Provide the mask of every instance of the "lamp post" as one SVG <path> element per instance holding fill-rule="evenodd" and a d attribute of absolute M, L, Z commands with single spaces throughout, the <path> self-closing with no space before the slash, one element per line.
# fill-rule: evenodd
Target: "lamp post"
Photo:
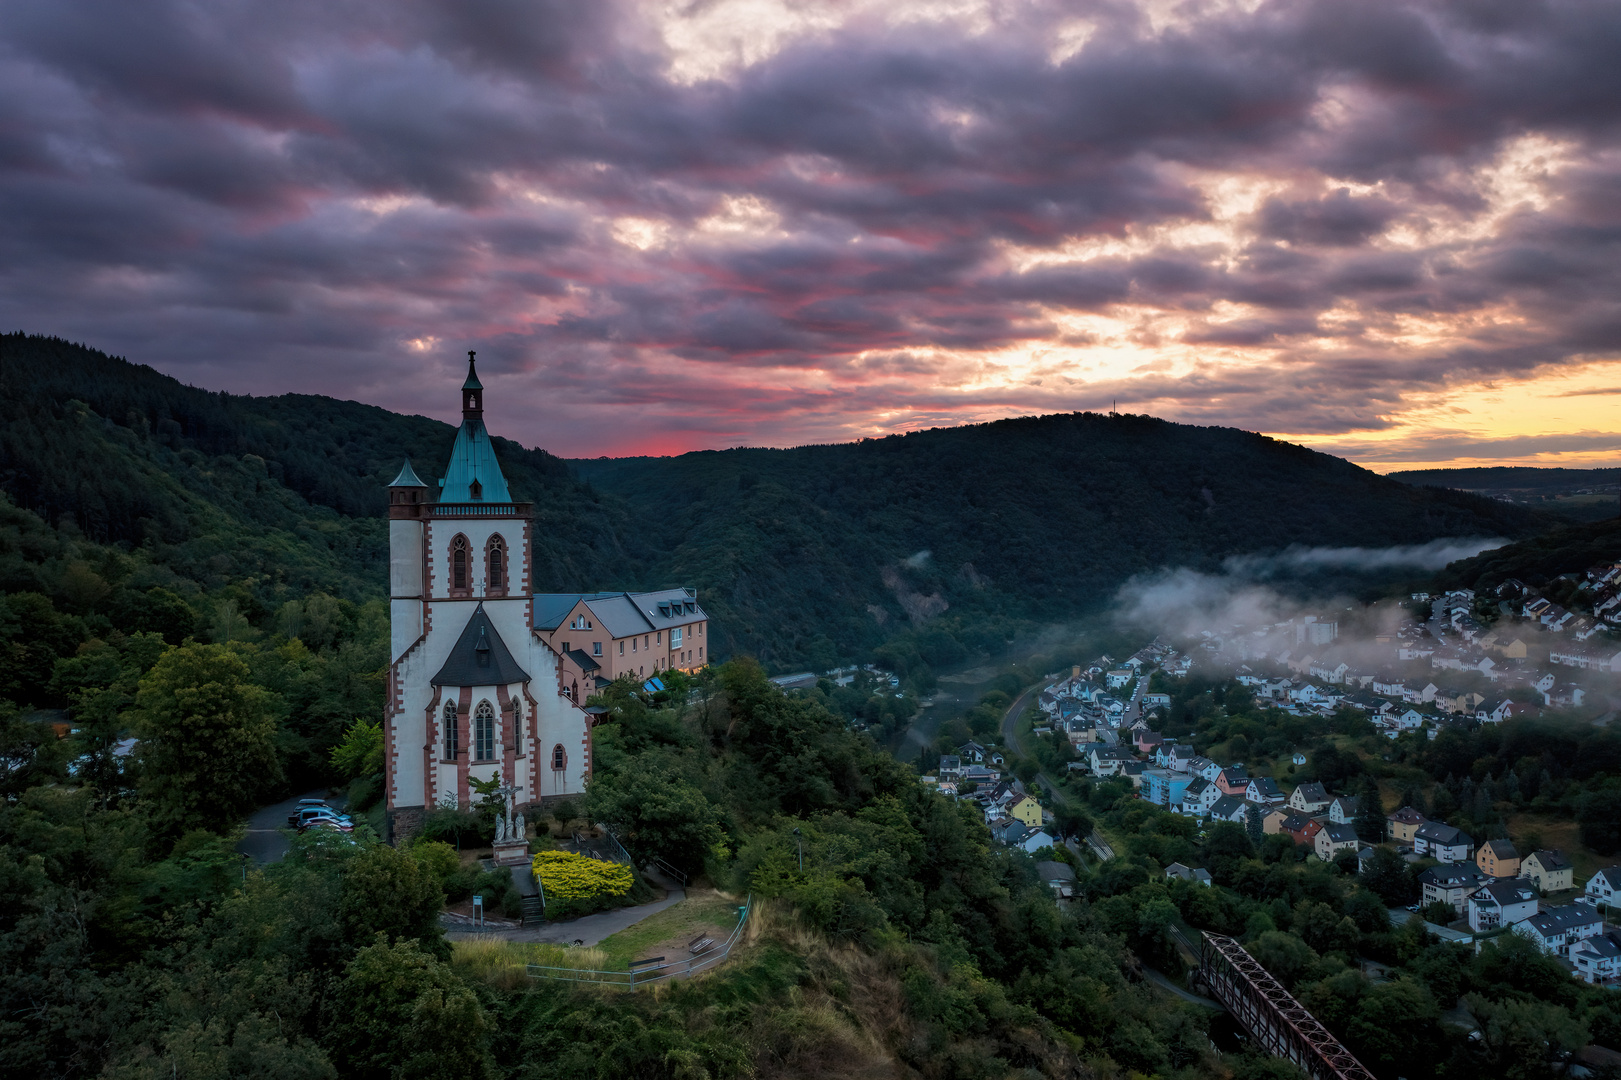
<path fill-rule="evenodd" d="M 801 874 L 803 873 L 803 854 L 801 830 L 797 827 L 793 829 L 793 834 L 796 839 L 796 845 L 798 849 L 798 867 Z"/>

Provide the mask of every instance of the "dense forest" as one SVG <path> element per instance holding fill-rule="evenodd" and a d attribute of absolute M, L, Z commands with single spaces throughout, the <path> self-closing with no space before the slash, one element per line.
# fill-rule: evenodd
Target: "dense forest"
<path fill-rule="evenodd" d="M 696 585 L 713 619 L 718 655 L 750 653 L 771 668 L 866 659 L 887 642 L 890 662 L 919 672 L 998 650 L 1019 630 L 1101 608 L 1130 574 L 1170 565 L 1214 566 L 1230 554 L 1302 544 L 1382 546 L 1452 536 L 1530 536 L 1545 519 L 1529 511 L 1457 492 L 1402 485 L 1332 457 L 1242 431 L 1177 425 L 1145 417 L 1083 414 L 1028 418 L 833 446 L 693 453 L 674 458 L 566 461 L 498 437 L 498 453 L 516 497 L 535 503 L 536 587 L 547 591 Z M 315 589 L 357 603 L 381 594 L 386 557 L 385 486 L 408 455 L 430 479 L 447 455 L 455 429 L 434 420 L 316 396 L 245 397 L 202 391 L 143 367 L 56 339 L 0 334 L 0 491 L 115 590 L 170 588 L 208 618 L 223 596 L 251 626 L 269 633 L 278 607 Z M 64 597 L 61 582 L 21 569 L 0 588 Z"/>
<path fill-rule="evenodd" d="M 1540 589 L 1562 574 L 1578 574 L 1595 564 L 1612 562 L 1621 556 L 1621 518 L 1611 517 L 1600 521 L 1558 528 L 1451 564 L 1436 576 L 1436 585 L 1442 588 L 1492 589 L 1510 577 Z"/>

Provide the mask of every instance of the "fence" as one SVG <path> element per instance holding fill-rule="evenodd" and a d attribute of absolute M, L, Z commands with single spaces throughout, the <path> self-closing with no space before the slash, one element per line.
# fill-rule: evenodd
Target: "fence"
<path fill-rule="evenodd" d="M 752 893 L 741 907 L 738 922 L 723 944 L 684 959 L 665 962 L 634 961 L 629 971 L 608 971 L 535 965 L 526 965 L 526 972 L 529 977 L 633 988 L 681 976 L 696 974 L 715 966 L 725 959 L 740 939 L 752 908 Z"/>

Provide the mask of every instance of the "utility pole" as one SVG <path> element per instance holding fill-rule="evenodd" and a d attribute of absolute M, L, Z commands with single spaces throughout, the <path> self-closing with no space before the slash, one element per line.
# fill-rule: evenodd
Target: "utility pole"
<path fill-rule="evenodd" d="M 798 827 L 793 829 L 793 834 L 796 839 L 796 843 L 798 850 L 798 868 L 800 873 L 803 874 L 803 853 L 801 831 Z"/>

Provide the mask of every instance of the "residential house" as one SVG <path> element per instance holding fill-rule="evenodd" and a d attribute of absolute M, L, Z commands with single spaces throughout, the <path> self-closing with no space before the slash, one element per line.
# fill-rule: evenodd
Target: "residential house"
<path fill-rule="evenodd" d="M 988 822 L 988 827 L 993 839 L 1000 843 L 1007 844 L 1012 843 L 1014 838 L 1021 836 L 1028 830 L 1023 824 L 1008 816 L 1000 816 Z"/>
<path fill-rule="evenodd" d="M 1009 804 L 1007 811 L 1012 817 L 1031 828 L 1038 828 L 1042 825 L 1043 817 L 1042 808 L 1036 800 L 1026 795 L 1021 795 Z"/>
<path fill-rule="evenodd" d="M 1296 844 L 1315 848 L 1316 838 L 1325 827 L 1314 819 L 1297 814 L 1289 814 L 1279 825 L 1280 833 L 1290 836 Z"/>
<path fill-rule="evenodd" d="M 1273 778 L 1263 777 L 1257 777 L 1250 780 L 1245 790 L 1245 800 L 1266 805 L 1285 802 L 1285 796 Z"/>
<path fill-rule="evenodd" d="M 970 741 L 957 748 L 957 755 L 963 762 L 983 763 L 988 752 L 987 748 L 976 742 Z"/>
<path fill-rule="evenodd" d="M 1422 813 L 1410 807 L 1403 807 L 1387 816 L 1387 827 L 1390 838 L 1398 842 L 1411 843 L 1418 828 L 1428 820 Z"/>
<path fill-rule="evenodd" d="M 1470 836 L 1458 829 L 1443 822 L 1427 821 L 1416 830 L 1413 837 L 1414 852 L 1418 855 L 1432 857 L 1443 863 L 1453 863 L 1469 861 L 1474 852 L 1474 842 Z"/>
<path fill-rule="evenodd" d="M 1134 678 L 1134 672 L 1127 667 L 1108 671 L 1105 677 L 1106 686 L 1110 689 L 1119 689 L 1125 687 Z"/>
<path fill-rule="evenodd" d="M 1213 784 L 1222 767 L 1207 757 L 1196 756 L 1189 761 L 1189 772 Z"/>
<path fill-rule="evenodd" d="M 959 775 L 963 769 L 960 757 L 956 755 L 941 755 L 939 762 L 938 771 L 941 778 Z"/>
<path fill-rule="evenodd" d="M 1071 899 L 1075 896 L 1076 877 L 1074 869 L 1066 863 L 1053 860 L 1044 860 L 1036 863 L 1036 870 L 1041 880 L 1051 888 L 1058 899 Z"/>
<path fill-rule="evenodd" d="M 963 782 L 983 784 L 996 782 L 1002 777 L 998 770 L 978 765 L 969 765 L 962 768 L 961 777 Z"/>
<path fill-rule="evenodd" d="M 1087 756 L 1091 770 L 1095 776 L 1104 777 L 1118 775 L 1123 764 L 1135 760 L 1130 750 L 1119 747 L 1108 747 L 1101 744 L 1093 744 L 1089 747 Z"/>
<path fill-rule="evenodd" d="M 1179 862 L 1174 862 L 1165 869 L 1165 878 L 1169 880 L 1174 878 L 1189 881 L 1209 887 L 1213 884 L 1210 872 L 1202 868 L 1190 868 Z"/>
<path fill-rule="evenodd" d="M 1512 929 L 1530 938 L 1547 954 L 1560 957 L 1567 957 L 1572 946 L 1583 940 L 1598 936 L 1603 932 L 1603 921 L 1595 907 L 1580 903 L 1547 908 L 1512 925 Z"/>
<path fill-rule="evenodd" d="M 1546 894 L 1573 888 L 1573 865 L 1559 850 L 1544 849 L 1533 852 L 1522 860 L 1519 876 L 1530 880 Z"/>
<path fill-rule="evenodd" d="M 1194 816 L 1203 817 L 1217 800 L 1222 797 L 1219 789 L 1210 782 L 1195 776 L 1190 781 L 1183 794 L 1182 803 L 1182 812 Z"/>
<path fill-rule="evenodd" d="M 1587 903 L 1609 907 L 1621 907 L 1621 867 L 1610 867 L 1599 870 L 1587 883 L 1584 894 Z"/>
<path fill-rule="evenodd" d="M 1513 878 L 1519 875 L 1521 863 L 1520 856 L 1512 843 L 1505 839 L 1493 839 L 1485 842 L 1480 846 L 1475 859 L 1477 865 L 1489 878 Z"/>
<path fill-rule="evenodd" d="M 1347 824 L 1334 824 L 1322 825 L 1314 821 L 1320 827 L 1313 840 L 1314 851 L 1322 861 L 1332 861 L 1339 852 L 1347 850 L 1354 851 L 1359 849 L 1360 843 L 1353 827 Z"/>
<path fill-rule="evenodd" d="M 1333 799 L 1329 805 L 1328 812 L 1330 822 L 1336 824 L 1353 824 L 1360 809 L 1359 799 L 1355 797 L 1340 796 Z"/>
<path fill-rule="evenodd" d="M 1058 841 L 1044 829 L 1037 829 L 1032 831 L 1028 831 L 1013 844 L 1028 853 L 1033 854 L 1043 848 L 1052 848 L 1057 846 Z"/>
<path fill-rule="evenodd" d="M 1144 729 L 1138 729 L 1133 734 L 1132 744 L 1138 752 L 1145 754 L 1153 753 L 1164 741 L 1164 737 L 1160 733 Z"/>
<path fill-rule="evenodd" d="M 1437 902 L 1447 902 L 1461 917 L 1466 911 L 1468 896 L 1477 891 L 1485 884 L 1485 876 L 1473 865 L 1455 865 L 1431 866 L 1417 877 L 1421 888 L 1422 904 L 1427 905 Z"/>
<path fill-rule="evenodd" d="M 1223 769 L 1217 774 L 1215 781 L 1217 785 L 1225 795 L 1245 797 L 1250 780 L 1246 769 L 1241 765 L 1234 765 Z"/>
<path fill-rule="evenodd" d="M 1612 930 L 1580 941 L 1570 947 L 1569 958 L 1576 970 L 1577 975 L 1590 983 L 1614 982 L 1621 974 L 1621 932 Z"/>
<path fill-rule="evenodd" d="M 1585 688 L 1572 683 L 1560 683 L 1551 686 L 1542 692 L 1544 706 L 1552 708 L 1580 708 L 1585 702 Z"/>
<path fill-rule="evenodd" d="M 1261 816 L 1263 834 L 1268 835 L 1276 835 L 1285 832 L 1284 826 L 1290 819 L 1299 817 L 1281 806 L 1261 807 L 1254 803 L 1250 803 L 1246 801 L 1248 806 L 1257 806 Z"/>
<path fill-rule="evenodd" d="M 1191 775 L 1191 762 L 1195 755 L 1190 747 L 1180 744 L 1173 744 L 1166 755 L 1168 767 L 1175 771 Z"/>
<path fill-rule="evenodd" d="M 1476 707 L 1475 714 L 1476 720 L 1482 723 L 1497 723 L 1507 719 L 1514 703 L 1509 698 L 1498 698 L 1484 700 Z"/>
<path fill-rule="evenodd" d="M 1299 750 L 1292 752 L 1291 759 L 1292 764 L 1297 767 L 1307 764 L 1307 755 Z"/>
<path fill-rule="evenodd" d="M 1313 782 L 1300 785 L 1292 792 L 1287 801 L 1289 808 L 1298 812 L 1309 815 L 1316 814 L 1326 809 L 1331 800 L 1322 784 Z"/>
<path fill-rule="evenodd" d="M 1508 879 L 1488 882 L 1468 897 L 1468 919 L 1471 929 L 1478 933 L 1493 929 L 1499 926 L 1507 926 L 1536 914 L 1538 907 L 1538 897 L 1536 891 L 1523 882 Z"/>
<path fill-rule="evenodd" d="M 1223 795 L 1216 799 L 1208 808 L 1208 816 L 1211 821 L 1225 821 L 1241 823 L 1245 823 L 1247 819 L 1247 802 L 1235 796 Z"/>

